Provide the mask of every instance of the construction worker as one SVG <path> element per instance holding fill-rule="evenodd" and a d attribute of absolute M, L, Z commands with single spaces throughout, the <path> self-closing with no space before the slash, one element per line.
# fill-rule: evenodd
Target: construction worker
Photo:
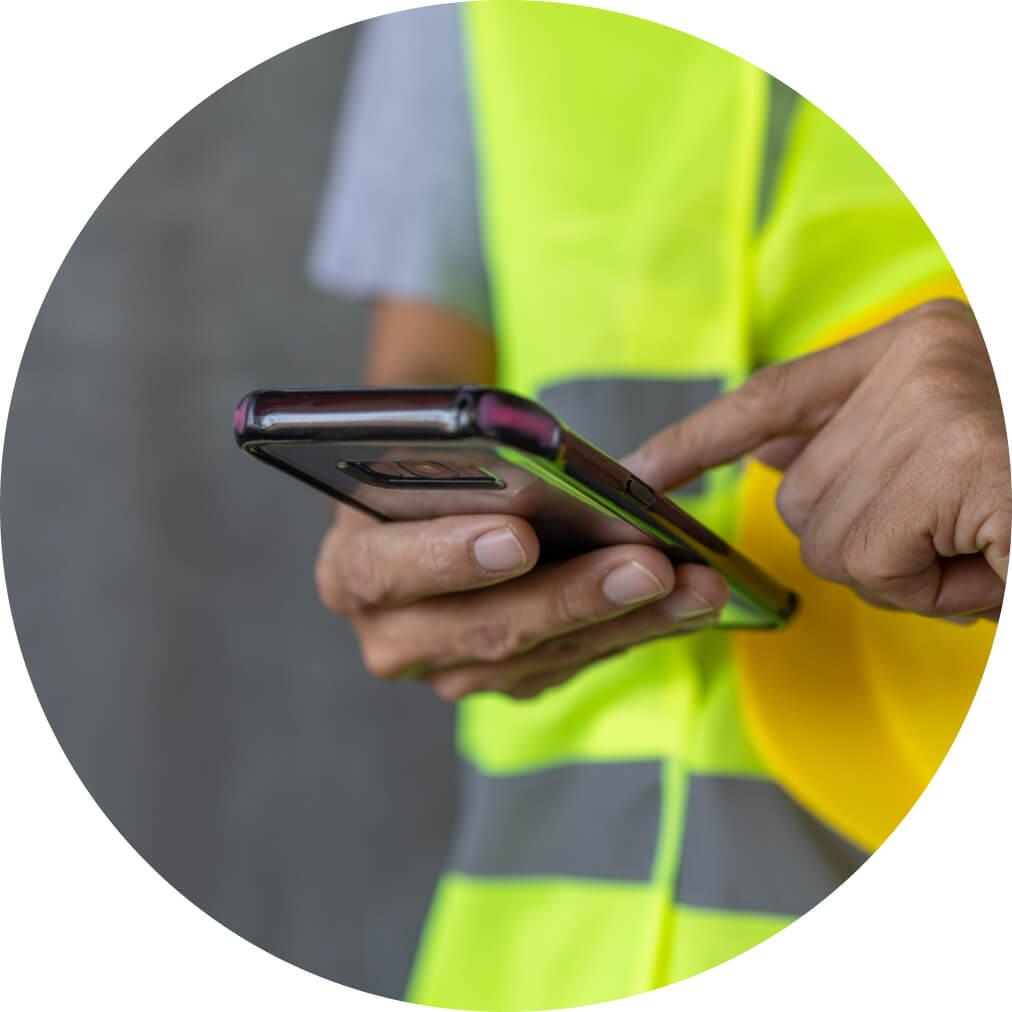
<path fill-rule="evenodd" d="M 1007 573 L 1010 503 L 1008 450 L 995 381 L 980 333 L 951 269 L 924 224 L 892 182 L 850 137 L 780 83 L 725 52 L 659 25 L 590 8 L 497 1 L 430 8 L 377 20 L 363 28 L 311 263 L 319 284 L 376 298 L 364 380 L 376 385 L 495 383 L 540 400 L 582 435 L 618 456 L 638 449 L 629 466 L 802 593 L 802 612 L 784 633 L 744 633 L 714 629 L 728 594 L 722 579 L 703 566 L 676 566 L 647 546 L 616 546 L 540 567 L 536 535 L 519 517 L 484 515 L 382 525 L 343 507 L 322 542 L 315 576 L 323 601 L 355 626 L 367 667 L 382 678 L 412 672 L 460 707 L 461 823 L 429 916 L 406 997 L 422 1003 L 469 1009 L 529 1009 L 579 1005 L 633 994 L 698 973 L 763 940 L 820 901 L 858 867 L 914 803 L 959 727 L 985 663 Z"/>

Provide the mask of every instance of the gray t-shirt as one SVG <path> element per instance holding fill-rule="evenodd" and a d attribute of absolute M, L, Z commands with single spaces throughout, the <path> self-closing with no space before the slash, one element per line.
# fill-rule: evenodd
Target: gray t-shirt
<path fill-rule="evenodd" d="M 351 65 L 320 212 L 309 255 L 309 276 L 321 288 L 343 294 L 416 298 L 441 304 L 488 326 L 490 322 L 488 285 L 480 238 L 474 147 L 458 9 L 454 3 L 401 12 L 364 23 Z"/>

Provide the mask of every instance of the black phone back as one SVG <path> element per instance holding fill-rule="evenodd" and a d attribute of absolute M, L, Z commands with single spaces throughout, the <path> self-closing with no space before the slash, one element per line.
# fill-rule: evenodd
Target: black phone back
<path fill-rule="evenodd" d="M 322 491 L 383 520 L 405 521 L 464 514 L 503 513 L 526 518 L 540 538 L 542 560 L 566 558 L 597 547 L 626 543 L 648 544 L 663 550 L 676 563 L 693 562 L 715 566 L 728 582 L 732 597 L 720 620 L 723 627 L 775 628 L 783 625 L 795 608 L 794 595 L 664 496 L 659 496 L 616 462 L 569 430 L 540 405 L 504 391 L 478 387 L 261 391 L 246 396 L 235 411 L 235 435 L 240 445 L 250 453 Z"/>

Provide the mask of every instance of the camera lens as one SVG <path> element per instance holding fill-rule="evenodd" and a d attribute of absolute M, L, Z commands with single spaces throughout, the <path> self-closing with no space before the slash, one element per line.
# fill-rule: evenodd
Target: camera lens
<path fill-rule="evenodd" d="M 403 472 L 395 461 L 373 461 L 363 466 L 366 470 L 378 475 L 389 477 L 398 477 L 403 476 Z"/>
<path fill-rule="evenodd" d="M 457 472 L 452 468 L 446 465 L 430 461 L 401 461 L 400 465 L 407 472 L 420 478 L 444 480 L 452 480 L 458 477 Z"/>

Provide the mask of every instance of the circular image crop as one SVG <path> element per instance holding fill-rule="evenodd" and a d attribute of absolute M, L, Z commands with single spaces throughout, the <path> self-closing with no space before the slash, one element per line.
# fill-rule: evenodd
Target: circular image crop
<path fill-rule="evenodd" d="M 987 660 L 1007 575 L 1010 504 L 1008 444 L 990 358 L 958 279 L 917 211 L 860 144 L 783 82 L 721 49 L 666 27 L 597 9 L 549 3 L 440 5 L 386 16 L 316 38 L 254 68 L 197 106 L 148 149 L 110 191 L 70 250 L 40 310 L 17 379 L 3 456 L 2 545 L 13 614 L 28 670 L 55 735 L 97 804 L 155 870 L 214 919 L 290 963 L 370 993 L 455 1009 L 550 1009 L 607 1001 L 675 983 L 736 956 L 805 914 L 858 870 L 915 803 L 957 734 Z"/>

